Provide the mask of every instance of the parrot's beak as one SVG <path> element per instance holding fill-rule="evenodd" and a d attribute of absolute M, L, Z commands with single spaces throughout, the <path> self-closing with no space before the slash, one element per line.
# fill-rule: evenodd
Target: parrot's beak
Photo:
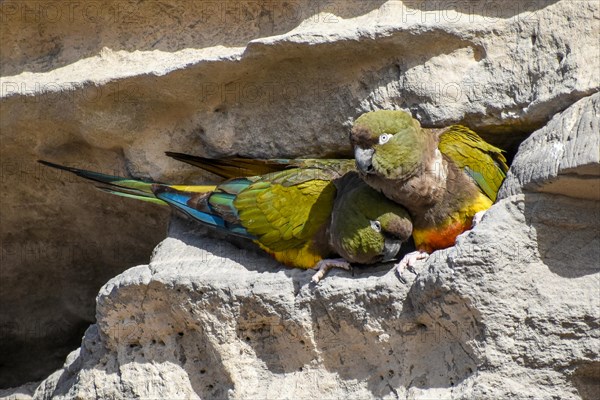
<path fill-rule="evenodd" d="M 357 146 L 355 148 L 355 157 L 356 165 L 360 172 L 366 174 L 373 173 L 372 156 L 373 158 L 374 150 L 372 149 L 363 149 Z"/>
<path fill-rule="evenodd" d="M 387 262 L 395 259 L 401 248 L 402 241 L 385 238 L 384 243 L 384 249 L 382 262 Z"/>

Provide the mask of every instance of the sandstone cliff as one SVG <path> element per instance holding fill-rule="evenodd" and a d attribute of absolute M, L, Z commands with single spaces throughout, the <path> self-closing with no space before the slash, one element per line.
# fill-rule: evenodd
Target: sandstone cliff
<path fill-rule="evenodd" d="M 57 368 L 88 325 L 80 348 L 68 356 L 64 366 L 42 382 L 0 394 L 40 398 L 508 398 L 596 398 L 599 388 L 599 182 L 599 9 L 595 1 L 483 2 L 407 2 L 378 0 L 333 2 L 157 2 L 63 3 L 52 9 L 39 2 L 3 2 L 1 85 L 2 182 L 1 379 L 4 388 L 43 378 Z M 160 208 L 106 196 L 63 174 L 44 170 L 34 163 L 37 158 L 164 181 L 207 178 L 163 155 L 165 149 L 212 156 L 239 154 L 245 156 L 348 155 L 347 128 L 362 111 L 397 107 L 411 112 L 426 127 L 462 121 L 513 154 L 523 139 L 498 202 L 474 231 L 462 235 L 455 247 L 436 253 L 400 282 L 387 265 L 333 274 L 316 288 L 309 284 L 310 273 L 282 268 L 262 254 L 210 238 L 186 221 L 174 217 L 167 232 L 168 213 Z"/>

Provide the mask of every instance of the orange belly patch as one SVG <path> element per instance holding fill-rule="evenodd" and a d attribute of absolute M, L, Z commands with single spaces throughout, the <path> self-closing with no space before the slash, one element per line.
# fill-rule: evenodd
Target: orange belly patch
<path fill-rule="evenodd" d="M 481 192 L 474 201 L 464 207 L 459 211 L 451 215 L 447 219 L 448 223 L 438 227 L 428 227 L 423 229 L 415 228 L 413 232 L 413 236 L 417 250 L 430 253 L 436 250 L 443 249 L 454 245 L 457 236 L 467 230 L 471 229 L 473 216 L 478 212 L 489 209 L 493 202 Z"/>
<path fill-rule="evenodd" d="M 415 229 L 413 232 L 413 237 L 418 250 L 430 253 L 436 250 L 443 249 L 454 245 L 457 236 L 467 230 L 471 228 L 471 221 L 465 222 L 457 221 L 442 228 L 431 228 L 420 230 Z"/>
<path fill-rule="evenodd" d="M 455 243 L 456 237 L 465 231 L 471 229 L 473 216 L 478 212 L 489 209 L 492 205 L 492 201 L 483 193 L 479 193 L 479 195 L 471 202 L 463 207 L 458 211 L 448 216 L 447 223 L 436 227 L 418 228 L 414 228 L 413 233 L 413 237 L 417 250 L 424 251 L 430 253 L 436 250 L 442 249 L 453 246 Z"/>

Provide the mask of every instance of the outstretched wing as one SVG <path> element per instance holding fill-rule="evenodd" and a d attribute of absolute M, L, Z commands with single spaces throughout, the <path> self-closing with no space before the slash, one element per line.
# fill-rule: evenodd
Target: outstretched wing
<path fill-rule="evenodd" d="M 213 195 L 210 199 L 210 203 L 213 208 L 218 207 L 219 213 L 226 216 L 224 209 L 234 210 L 236 214 L 229 216 L 239 222 L 263 249 L 279 261 L 287 265 L 304 268 L 311 268 L 324 257 L 332 255 L 331 247 L 325 234 L 329 224 L 337 190 L 334 181 L 355 169 L 355 161 L 351 159 L 265 159 L 261 160 L 241 158 L 211 159 L 176 153 L 167 153 L 172 157 L 214 173 L 229 180 L 218 186 L 217 193 L 231 193 L 231 197 Z"/>
<path fill-rule="evenodd" d="M 496 200 L 497 193 L 505 177 L 508 170 L 506 159 L 502 153 L 502 150 L 486 142 L 474 132 L 468 128 L 460 125 L 453 125 L 441 134 L 438 148 L 440 152 L 451 159 L 460 168 L 473 178 L 483 193 L 493 201 Z"/>

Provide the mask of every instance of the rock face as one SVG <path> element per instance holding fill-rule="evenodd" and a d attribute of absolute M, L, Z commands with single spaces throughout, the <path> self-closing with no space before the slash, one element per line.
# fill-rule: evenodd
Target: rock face
<path fill-rule="evenodd" d="M 598 164 L 600 141 L 599 135 L 589 134 L 589 132 L 600 133 L 600 123 L 598 112 L 600 107 L 598 93 L 590 97 L 576 103 L 563 113 L 555 117 L 543 128 L 538 131 L 520 146 L 518 154 L 504 184 L 499 194 L 499 198 L 530 191 L 548 193 L 593 200 L 597 199 L 600 192 L 600 184 Z"/>
<path fill-rule="evenodd" d="M 599 8 L 596 1 L 473 2 L 407 2 L 378 0 L 333 2 L 141 2 L 131 1 L 53 4 L 31 1 L 2 3 L 1 128 L 2 187 L 1 204 L 2 278 L 0 282 L 0 387 L 14 386 L 50 374 L 94 318 L 94 296 L 103 282 L 134 265 L 147 264 L 151 249 L 165 236 L 168 212 L 160 208 L 102 195 L 70 177 L 43 169 L 34 162 L 39 158 L 104 172 L 170 181 L 208 178 L 163 156 L 165 149 L 212 156 L 240 154 L 246 156 L 348 155 L 347 130 L 356 116 L 372 109 L 403 108 L 429 127 L 463 121 L 494 143 L 511 150 L 530 132 L 542 128 L 522 145 L 500 200 L 484 223 L 450 250 L 438 253 L 402 286 L 385 266 L 350 277 L 339 273 L 316 289 L 307 285 L 309 273 L 281 269 L 265 257 L 200 236 L 176 221 L 148 264 L 127 271 L 102 288 L 96 311 L 97 324 L 87 331 L 81 350 L 68 357 L 67 366 L 38 387 L 38 398 L 49 395 L 179 397 L 310 397 L 319 394 L 356 397 L 507 395 L 534 390 L 535 396 L 584 397 L 597 365 L 589 350 L 598 307 L 589 291 L 597 281 L 597 236 L 591 224 L 597 213 L 597 123 L 598 58 Z M 550 360 L 541 345 L 558 346 Z M 572 287 L 581 293 L 560 301 Z"/>
<path fill-rule="evenodd" d="M 590 399 L 597 398 L 600 367 L 600 307 L 598 295 L 600 272 L 600 236 L 596 225 L 600 217 L 600 192 L 592 200 L 587 191 L 551 193 L 542 182 L 550 169 L 555 177 L 569 173 L 584 181 L 599 180 L 600 160 L 597 150 L 582 158 L 588 146 L 598 149 L 597 121 L 600 116 L 600 94 L 580 100 L 522 143 L 501 198 L 488 212 L 479 226 L 460 236 L 455 247 L 435 253 L 417 268 L 416 275 L 406 271 L 403 284 L 387 266 L 361 269 L 354 273 L 334 272 L 317 287 L 309 283 L 312 272 L 279 268 L 266 256 L 200 235 L 185 221 L 174 219 L 169 237 L 156 248 L 149 265 L 135 266 L 105 284 L 97 298 L 97 323 L 87 330 L 81 347 L 69 356 L 64 367 L 38 386 L 34 398 L 283 398 L 298 399 L 327 398 Z M 523 173 L 538 154 L 527 152 L 534 143 L 547 143 L 551 149 L 560 145 L 572 150 L 548 155 L 536 173 Z M 527 182 L 538 182 L 533 191 Z"/>

